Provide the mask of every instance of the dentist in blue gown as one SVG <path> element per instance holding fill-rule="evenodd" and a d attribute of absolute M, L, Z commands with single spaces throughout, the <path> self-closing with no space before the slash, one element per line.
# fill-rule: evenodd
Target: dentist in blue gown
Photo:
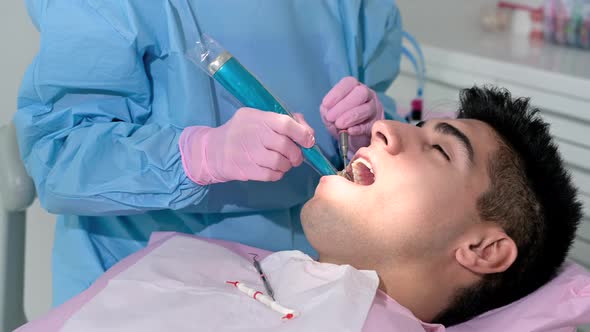
<path fill-rule="evenodd" d="M 40 50 L 25 74 L 19 94 L 15 118 L 21 154 L 29 174 L 33 177 L 42 207 L 58 215 L 52 260 L 55 307 L 87 288 L 101 274 L 118 261 L 145 246 L 152 231 L 174 231 L 227 240 L 271 250 L 297 249 L 314 254 L 302 231 L 299 216 L 301 206 L 313 193 L 320 176 L 302 161 L 295 143 L 309 144 L 311 135 L 335 165 L 340 161 L 333 130 L 358 127 L 352 138 L 362 138 L 383 112 L 395 114 L 395 103 L 383 94 L 399 72 L 402 21 L 393 0 L 216 0 L 27 0 L 28 11 L 41 36 Z M 278 114 L 240 108 L 231 96 L 183 56 L 186 34 L 182 22 L 187 6 L 202 31 L 219 41 L 293 111 L 306 117 L 299 123 Z M 252 139 L 261 130 L 268 134 L 266 138 Z M 351 77 L 362 78 L 362 84 Z"/>

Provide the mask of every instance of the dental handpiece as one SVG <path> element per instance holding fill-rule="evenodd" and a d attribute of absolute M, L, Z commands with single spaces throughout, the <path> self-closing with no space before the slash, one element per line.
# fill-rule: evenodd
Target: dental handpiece
<path fill-rule="evenodd" d="M 186 55 L 192 62 L 196 64 L 234 96 L 244 106 L 277 113 L 287 115 L 294 119 L 293 115 L 281 104 L 277 98 L 270 93 L 268 89 L 233 56 L 214 40 L 204 34 L 201 39 L 194 48 L 189 50 Z M 333 175 L 337 174 L 337 170 L 325 156 L 317 145 L 310 148 L 301 147 L 306 162 L 316 171 L 321 175 Z"/>
<path fill-rule="evenodd" d="M 347 155 L 348 157 L 349 136 L 347 131 L 342 129 L 339 133 L 339 138 L 338 140 L 339 144 L 339 148 L 342 160 L 343 160 L 343 169 L 347 168 L 348 161 Z"/>
<path fill-rule="evenodd" d="M 343 169 L 336 174 L 343 177 L 350 181 L 354 181 L 352 177 L 349 173 L 347 167 L 348 169 L 348 161 L 349 139 L 349 133 L 345 130 L 340 130 L 338 140 L 339 146 L 339 150 L 343 163 Z"/>

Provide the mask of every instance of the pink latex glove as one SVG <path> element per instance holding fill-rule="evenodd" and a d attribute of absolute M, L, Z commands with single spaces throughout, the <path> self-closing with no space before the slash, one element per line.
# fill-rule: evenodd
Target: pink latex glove
<path fill-rule="evenodd" d="M 324 98 L 320 107 L 321 118 L 332 136 L 337 139 L 339 131 L 343 130 L 347 130 L 349 135 L 349 151 L 353 154 L 360 148 L 369 145 L 370 141 L 372 125 L 378 120 L 384 119 L 384 109 L 376 93 L 372 89 L 361 83 L 354 77 L 345 77 L 330 90 Z"/>
<path fill-rule="evenodd" d="M 296 143 L 308 148 L 315 144 L 314 130 L 306 123 L 301 114 L 295 114 L 297 121 L 288 116 L 249 108 L 240 108 L 232 118 L 220 127 L 215 128 L 200 126 L 193 126 L 185 128 L 181 134 L 179 144 L 184 170 L 188 177 L 197 184 L 205 185 L 236 180 L 276 181 L 282 178 L 285 173 L 293 167 L 299 166 L 304 159 L 300 148 Z"/>

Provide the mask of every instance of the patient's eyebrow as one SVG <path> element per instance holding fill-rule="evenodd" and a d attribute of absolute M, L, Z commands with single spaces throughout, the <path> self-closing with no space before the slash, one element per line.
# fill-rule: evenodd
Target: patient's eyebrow
<path fill-rule="evenodd" d="M 436 131 L 444 135 L 449 135 L 453 137 L 458 140 L 462 147 L 467 152 L 470 163 L 473 164 L 474 162 L 474 150 L 472 145 L 468 137 L 461 131 L 455 127 L 448 123 L 444 122 L 438 122 L 435 127 L 435 131 Z"/>

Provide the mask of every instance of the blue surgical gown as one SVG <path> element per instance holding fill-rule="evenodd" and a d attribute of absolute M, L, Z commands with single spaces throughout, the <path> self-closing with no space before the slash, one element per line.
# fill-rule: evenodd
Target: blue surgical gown
<path fill-rule="evenodd" d="M 393 0 L 215 0 L 150 0 L 27 0 L 28 11 L 41 36 L 40 50 L 25 74 L 18 98 L 18 110 L 15 117 L 21 154 L 28 171 L 34 180 L 41 204 L 48 211 L 58 215 L 53 253 L 54 306 L 86 289 L 98 276 L 118 261 L 144 246 L 152 231 L 173 231 L 235 241 L 269 250 L 297 249 L 314 254 L 304 236 L 299 217 L 301 205 L 312 196 L 319 177 L 307 164 L 291 170 L 278 183 L 234 182 L 204 186 L 193 183 L 184 174 L 177 142 L 183 128 L 192 125 L 219 126 L 229 119 L 239 106 L 231 96 L 183 56 L 191 37 L 191 19 L 205 33 L 216 39 L 254 74 L 294 112 L 302 112 L 315 131 L 317 143 L 334 163 L 338 163 L 336 144 L 322 124 L 318 108 L 324 95 L 344 76 L 362 77 L 365 83 L 377 91 L 388 112 L 393 113 L 396 105 L 383 94 L 399 71 L 401 41 L 401 18 Z"/>

